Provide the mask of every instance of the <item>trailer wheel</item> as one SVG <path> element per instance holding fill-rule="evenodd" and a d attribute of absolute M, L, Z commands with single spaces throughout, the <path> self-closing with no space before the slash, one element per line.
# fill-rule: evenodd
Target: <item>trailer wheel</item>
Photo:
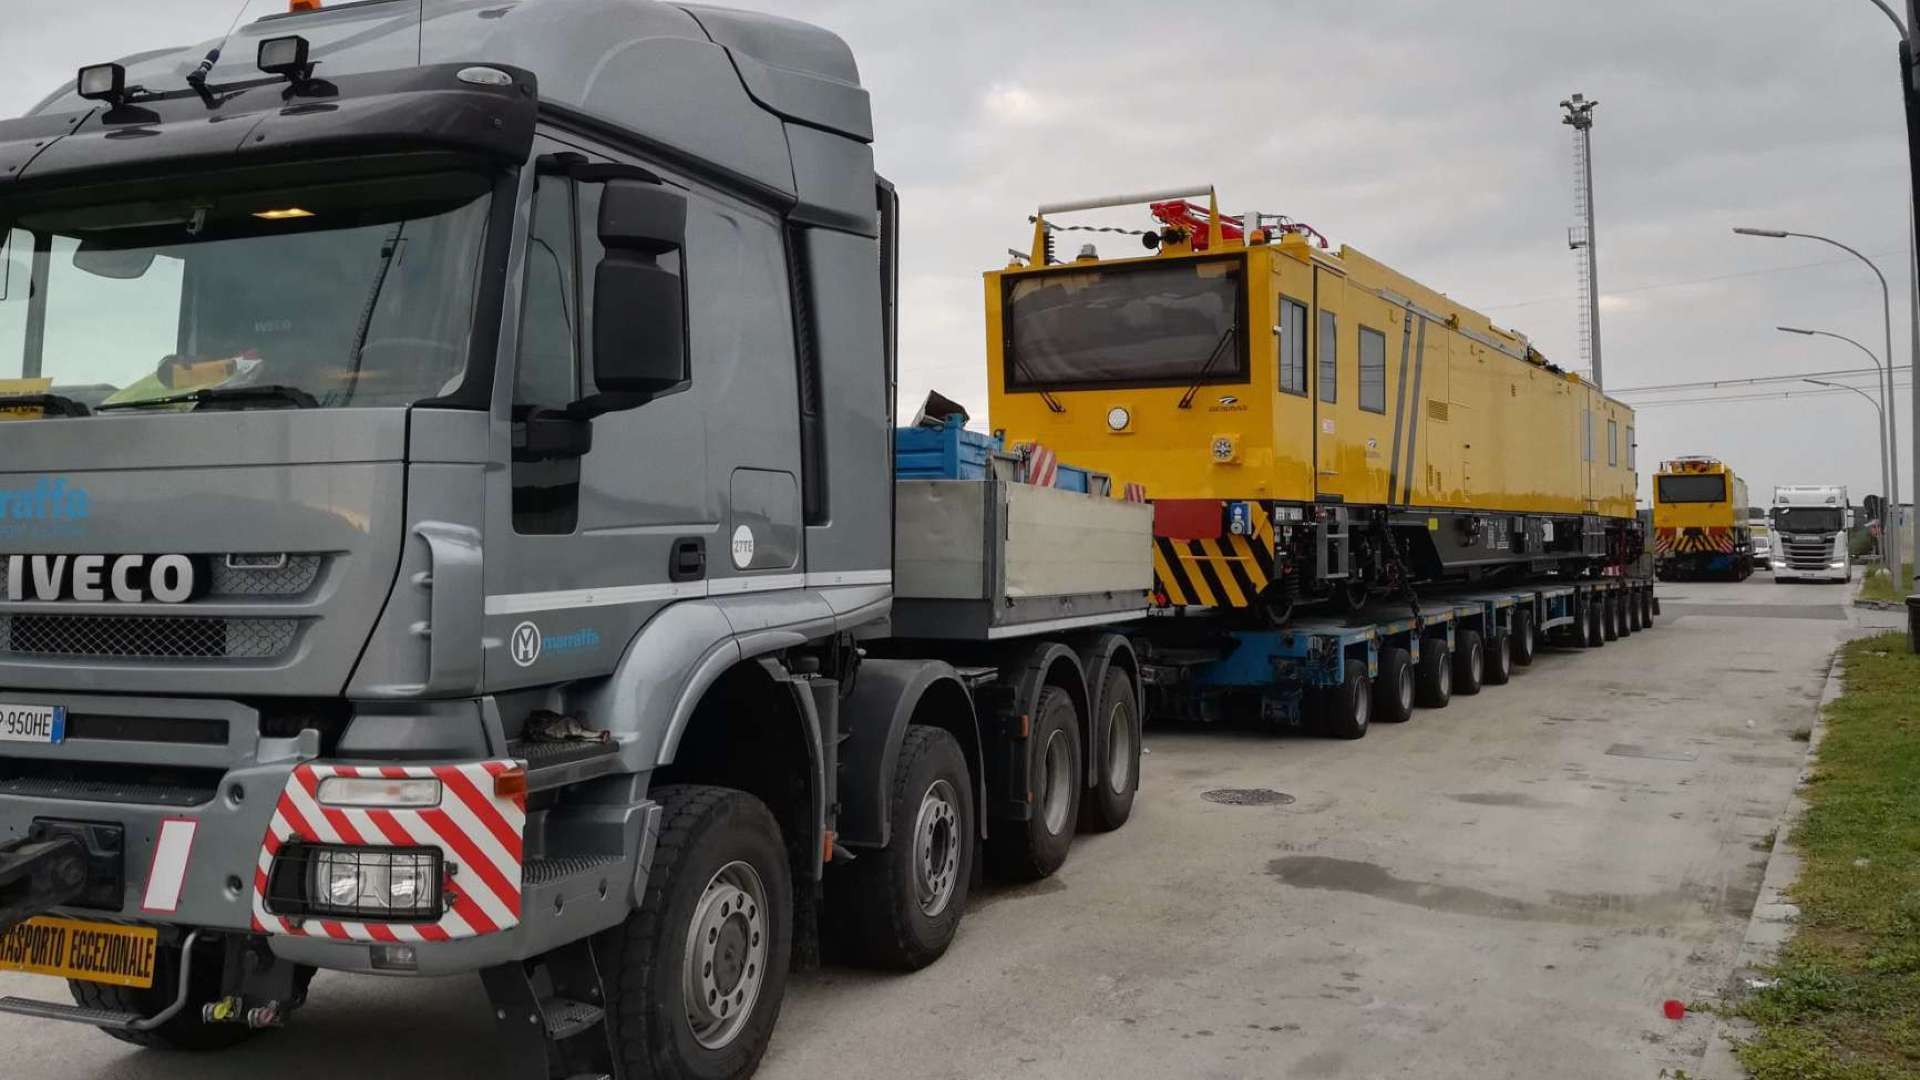
<path fill-rule="evenodd" d="M 1584 639 L 1582 643 L 1585 647 L 1592 648 L 1602 647 L 1606 641 L 1603 630 L 1603 604 L 1596 599 L 1590 597 L 1584 617 Z"/>
<path fill-rule="evenodd" d="M 1491 638 L 1487 640 L 1483 679 L 1484 685 L 1506 685 L 1510 681 L 1513 667 L 1512 640 L 1510 633 L 1503 630 L 1496 630 Z"/>
<path fill-rule="evenodd" d="M 1654 618 L 1657 610 L 1651 586 L 1642 590 L 1639 601 L 1642 611 L 1642 623 L 1647 630 L 1655 627 Z"/>
<path fill-rule="evenodd" d="M 1368 730 L 1373 701 L 1372 682 L 1358 665 L 1349 665 L 1341 687 L 1329 689 L 1321 699 L 1318 725 L 1319 733 L 1328 737 L 1350 740 L 1363 738 Z"/>
<path fill-rule="evenodd" d="M 622 923 L 595 939 L 608 998 L 607 1021 L 628 1075 L 742 1079 L 754 1071 L 766 1049 L 781 1006 L 790 958 L 792 892 L 786 851 L 778 824 L 761 800 L 735 789 L 698 785 L 668 785 L 648 793 L 663 806 L 661 830 L 647 878 L 645 901 Z"/>
<path fill-rule="evenodd" d="M 210 1051 L 230 1048 L 247 1040 L 254 1030 L 244 1023 L 210 1023 L 203 1021 L 203 1007 L 222 996 L 223 952 L 216 940 L 198 944 L 189 981 L 189 996 L 186 1005 L 173 1018 L 153 1030 L 140 1032 L 102 1028 L 98 1029 L 116 1039 L 144 1048 L 179 1051 Z M 172 1003 L 178 990 L 178 973 L 183 951 L 178 945 L 159 947 L 154 962 L 154 982 L 149 988 L 118 987 L 69 979 L 69 992 L 78 1006 L 125 1014 L 154 1015 Z"/>
<path fill-rule="evenodd" d="M 1603 640 L 1607 642 L 1617 640 L 1619 636 L 1618 619 L 1619 606 L 1615 596 L 1608 594 L 1601 599 L 1599 606 L 1600 628 Z"/>
<path fill-rule="evenodd" d="M 1625 595 L 1624 599 L 1627 615 L 1627 628 L 1630 633 L 1645 629 L 1641 604 L 1637 592 L 1630 592 Z"/>
<path fill-rule="evenodd" d="M 1080 812 L 1080 827 L 1087 831 L 1102 832 L 1118 829 L 1129 819 L 1137 790 L 1141 744 L 1141 727 L 1133 681 L 1126 671 L 1117 666 L 1110 666 L 1100 690 L 1099 707 L 1104 715 L 1105 731 L 1106 754 L 1099 764 L 1097 783 L 1084 794 Z"/>
<path fill-rule="evenodd" d="M 1483 638 L 1478 631 L 1459 627 L 1455 632 L 1455 648 L 1452 659 L 1454 693 L 1461 695 L 1477 695 L 1483 684 L 1486 665 L 1486 652 Z"/>
<path fill-rule="evenodd" d="M 1515 611 L 1512 616 L 1511 643 L 1511 652 L 1513 663 L 1518 666 L 1530 666 L 1536 654 L 1537 643 L 1534 617 L 1530 611 Z"/>
<path fill-rule="evenodd" d="M 1373 720 L 1382 723 L 1400 723 L 1411 719 L 1416 695 L 1416 675 L 1410 652 L 1403 648 L 1388 646 L 1379 651 L 1378 674 L 1373 686 L 1374 703 Z"/>
<path fill-rule="evenodd" d="M 971 781 L 964 755 L 951 733 L 931 726 L 910 726 L 900 748 L 889 799 L 892 843 L 884 849 L 863 852 L 849 865 L 836 869 L 833 896 L 845 913 L 846 940 L 858 960 L 870 966 L 895 970 L 919 970 L 940 957 L 953 939 L 966 906 L 976 834 Z"/>
<path fill-rule="evenodd" d="M 997 875 L 1013 880 L 1028 881 L 1048 877 L 1064 863 L 1073 839 L 1083 784 L 1078 717 L 1072 700 L 1065 690 L 1051 685 L 1042 691 L 1032 722 L 1028 743 L 1032 813 L 1027 822 L 1009 821 L 994 829 L 988 842 L 988 856 Z"/>
<path fill-rule="evenodd" d="M 1451 649 L 1444 638 L 1430 637 L 1423 641 L 1417 671 L 1418 704 L 1425 708 L 1445 708 L 1451 699 L 1453 686 L 1453 670 Z"/>
<path fill-rule="evenodd" d="M 1624 638 L 1630 635 L 1631 631 L 1626 593 L 1622 592 L 1615 595 L 1612 602 L 1612 607 L 1615 612 L 1616 638 Z"/>

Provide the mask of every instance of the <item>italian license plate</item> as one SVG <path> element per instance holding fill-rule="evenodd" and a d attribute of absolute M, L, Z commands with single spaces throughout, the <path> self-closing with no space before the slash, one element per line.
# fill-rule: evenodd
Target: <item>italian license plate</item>
<path fill-rule="evenodd" d="M 61 706 L 25 705 L 0 703 L 0 741 L 43 743 L 61 743 L 65 738 L 66 710 Z"/>
<path fill-rule="evenodd" d="M 137 927 L 51 917 L 34 917 L 0 935 L 0 969 L 136 988 L 149 988 L 153 983 L 159 931 L 151 927 Z"/>

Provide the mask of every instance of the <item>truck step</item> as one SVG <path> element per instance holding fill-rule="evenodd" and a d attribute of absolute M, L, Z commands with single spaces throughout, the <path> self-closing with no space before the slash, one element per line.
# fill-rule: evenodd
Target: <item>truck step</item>
<path fill-rule="evenodd" d="M 46 1020 L 78 1023 L 114 1030 L 131 1030 L 145 1018 L 136 1014 L 8 996 L 0 999 L 0 1012 Z"/>
<path fill-rule="evenodd" d="M 591 856 L 568 856 L 528 860 L 523 865 L 522 876 L 523 888 L 527 890 L 552 884 L 567 878 L 603 872 L 605 868 L 618 865 L 623 861 L 621 856 L 609 855 Z"/>
<path fill-rule="evenodd" d="M 601 1022 L 604 1016 L 604 1009 L 588 1003 L 555 997 L 542 1001 L 542 1012 L 546 1020 L 549 1038 L 556 1042 L 567 1039 L 586 1031 Z"/>
<path fill-rule="evenodd" d="M 551 789 L 617 772 L 619 761 L 619 744 L 612 742 L 538 742 L 523 740 L 509 743 L 509 756 L 525 762 L 529 792 Z"/>

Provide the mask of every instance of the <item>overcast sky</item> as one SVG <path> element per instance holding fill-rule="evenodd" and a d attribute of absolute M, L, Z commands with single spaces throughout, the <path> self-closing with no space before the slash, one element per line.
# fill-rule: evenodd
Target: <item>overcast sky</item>
<path fill-rule="evenodd" d="M 934 387 L 985 412 L 980 273 L 1029 240 L 1025 218 L 1039 202 L 1199 182 L 1218 185 L 1225 209 L 1286 212 L 1523 332 L 1562 366 L 1579 367 L 1576 263 L 1566 243 L 1572 216 L 1572 149 L 1557 103 L 1576 89 L 1599 101 L 1594 137 L 1604 369 L 1608 388 L 1864 367 L 1866 358 L 1845 343 L 1779 334 L 1777 322 L 1829 329 L 1881 349 L 1880 291 L 1868 271 L 1824 244 L 1732 236 L 1743 223 L 1830 235 L 1876 257 L 1893 284 L 1895 361 L 1908 364 L 1907 170 L 1891 23 L 1866 0 L 1738 0 L 1732 3 L 1398 0 L 1336 6 L 1277 0 L 1155 2 L 748 0 L 743 4 L 819 22 L 850 41 L 875 104 L 878 163 L 904 197 L 903 409 Z M 1760 496 L 1776 483 L 1844 481 L 1859 495 L 1880 489 L 1873 408 L 1855 395 L 1796 396 L 1643 409 L 1639 423 L 1641 476 L 1661 457 L 1704 451 L 1726 459 Z M 17 115 L 85 63 L 219 35 L 237 0 L 5 0 L 8 71 L 0 80 L 0 114 Z M 1900 444 L 1910 448 L 1907 374 L 1900 373 Z M 279 0 L 252 0 L 249 16 L 285 8 Z M 1671 401 L 1677 394 L 1627 394 L 1629 402 Z M 1107 221 L 1143 227 L 1145 211 Z"/>

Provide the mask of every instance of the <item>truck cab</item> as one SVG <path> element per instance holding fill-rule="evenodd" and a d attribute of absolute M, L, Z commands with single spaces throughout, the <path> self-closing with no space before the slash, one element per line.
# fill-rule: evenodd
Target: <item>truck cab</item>
<path fill-rule="evenodd" d="M 1839 582 L 1850 581 L 1852 565 L 1847 533 L 1852 520 L 1846 487 L 1839 485 L 1783 485 L 1775 488 L 1769 515 L 1778 546 L 1775 562 L 1775 579 Z"/>

